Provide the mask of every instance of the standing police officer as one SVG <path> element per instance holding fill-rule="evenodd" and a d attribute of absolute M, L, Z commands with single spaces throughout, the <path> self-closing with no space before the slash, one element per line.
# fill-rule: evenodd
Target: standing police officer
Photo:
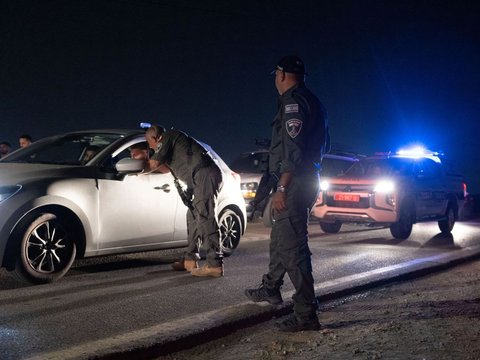
<path fill-rule="evenodd" d="M 314 280 L 312 275 L 311 254 L 308 244 L 308 233 L 307 228 L 310 211 L 318 195 L 319 189 L 319 172 L 328 137 L 328 130 L 326 110 L 318 99 L 305 85 L 305 66 L 301 59 L 296 56 L 286 56 L 280 60 L 274 70 L 276 87 L 280 95 L 278 111 L 272 126 L 272 139 L 269 151 L 269 168 L 278 179 L 276 191 L 273 195 L 272 202 L 275 220 L 271 232 L 269 272 L 263 276 L 262 283 L 259 288 L 245 290 L 246 297 L 255 302 L 267 301 L 272 304 L 280 304 L 282 300 L 280 289 L 286 272 L 297 290 L 293 296 L 294 312 L 290 317 L 276 324 L 281 331 L 319 330 L 320 326 L 316 312 L 318 307 L 314 290 Z"/>
<path fill-rule="evenodd" d="M 167 131 L 161 126 L 154 125 L 146 131 L 145 136 L 150 148 L 155 151 L 150 160 L 150 169 L 157 169 L 165 166 L 172 174 L 176 181 L 180 180 L 187 184 L 188 195 L 179 189 L 180 194 L 188 205 L 189 209 L 187 213 L 188 246 L 183 258 L 172 265 L 175 270 L 186 270 L 195 276 L 204 276 L 219 277 L 223 276 L 223 259 L 220 247 L 220 231 L 215 212 L 218 194 L 222 184 L 222 174 L 220 169 L 205 149 L 194 139 L 180 131 L 172 129 Z M 198 241 L 199 236 L 208 247 L 206 264 L 198 269 Z"/>

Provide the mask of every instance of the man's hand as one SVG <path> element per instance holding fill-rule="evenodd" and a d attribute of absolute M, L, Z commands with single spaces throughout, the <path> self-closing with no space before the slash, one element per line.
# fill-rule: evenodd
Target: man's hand
<path fill-rule="evenodd" d="M 147 165 L 146 168 L 148 169 L 148 173 L 154 173 L 152 172 L 159 173 L 169 173 L 170 171 L 169 167 L 165 164 L 160 164 L 158 161 L 154 160 L 149 160 Z"/>
<path fill-rule="evenodd" d="M 288 209 L 286 200 L 288 195 L 284 192 L 278 192 L 278 191 L 273 194 L 272 201 L 272 205 L 274 210 L 278 212 L 282 212 Z"/>
<path fill-rule="evenodd" d="M 293 172 L 285 172 L 281 174 L 277 184 L 277 190 L 273 195 L 272 202 L 272 206 L 274 210 L 278 212 L 282 212 L 288 209 L 287 204 L 287 195 L 285 191 L 287 189 L 293 178 Z M 283 191 L 278 191 L 280 189 Z"/>

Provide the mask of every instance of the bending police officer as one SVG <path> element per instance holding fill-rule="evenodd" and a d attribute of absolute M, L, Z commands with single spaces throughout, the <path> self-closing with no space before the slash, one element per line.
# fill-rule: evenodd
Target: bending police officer
<path fill-rule="evenodd" d="M 183 258 L 172 265 L 175 270 L 186 270 L 195 276 L 204 276 L 219 277 L 223 276 L 223 256 L 220 245 L 220 231 L 215 212 L 217 197 L 222 185 L 222 172 L 205 149 L 194 139 L 180 131 L 172 129 L 166 131 L 162 126 L 154 125 L 146 131 L 145 136 L 150 148 L 155 151 L 150 160 L 150 168 L 155 169 L 163 164 L 169 169 L 176 181 L 180 180 L 187 184 L 187 190 L 191 203 L 187 212 L 188 246 Z M 207 245 L 207 255 L 206 264 L 198 269 L 198 237 Z M 183 200 L 186 195 L 180 194 Z"/>

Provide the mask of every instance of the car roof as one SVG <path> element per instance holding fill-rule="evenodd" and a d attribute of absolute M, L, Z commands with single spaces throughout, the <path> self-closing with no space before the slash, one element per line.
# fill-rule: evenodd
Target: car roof
<path fill-rule="evenodd" d="M 442 159 L 438 156 L 434 155 L 413 156 L 403 155 L 393 154 L 391 155 L 378 155 L 370 156 L 363 158 L 366 160 L 382 160 L 397 159 L 410 161 L 414 161 L 422 159 L 429 159 L 435 162 L 440 164 Z"/>
<path fill-rule="evenodd" d="M 324 157 L 335 159 L 357 161 L 359 157 L 364 157 L 359 155 L 341 152 L 330 152 L 325 154 L 324 153 Z M 269 149 L 258 149 L 256 150 L 243 152 L 239 155 L 242 156 L 246 156 L 258 154 L 263 154 L 268 153 Z"/>
<path fill-rule="evenodd" d="M 140 134 L 144 134 L 146 130 L 140 129 L 129 129 L 113 128 L 109 128 L 107 129 L 91 129 L 74 131 L 53 135 L 56 136 L 63 136 L 73 134 L 80 134 L 97 133 L 118 134 L 131 135 Z"/>

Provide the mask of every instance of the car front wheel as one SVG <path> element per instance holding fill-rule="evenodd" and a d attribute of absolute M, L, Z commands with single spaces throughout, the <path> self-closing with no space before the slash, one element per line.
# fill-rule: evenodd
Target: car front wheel
<path fill-rule="evenodd" d="M 13 275 L 25 282 L 34 284 L 47 283 L 55 281 L 65 275 L 70 268 L 75 258 L 76 252 L 76 246 L 67 227 L 57 215 L 50 213 L 44 213 L 25 224 L 18 230 L 21 237 L 19 243 L 19 250 L 16 261 Z"/>

